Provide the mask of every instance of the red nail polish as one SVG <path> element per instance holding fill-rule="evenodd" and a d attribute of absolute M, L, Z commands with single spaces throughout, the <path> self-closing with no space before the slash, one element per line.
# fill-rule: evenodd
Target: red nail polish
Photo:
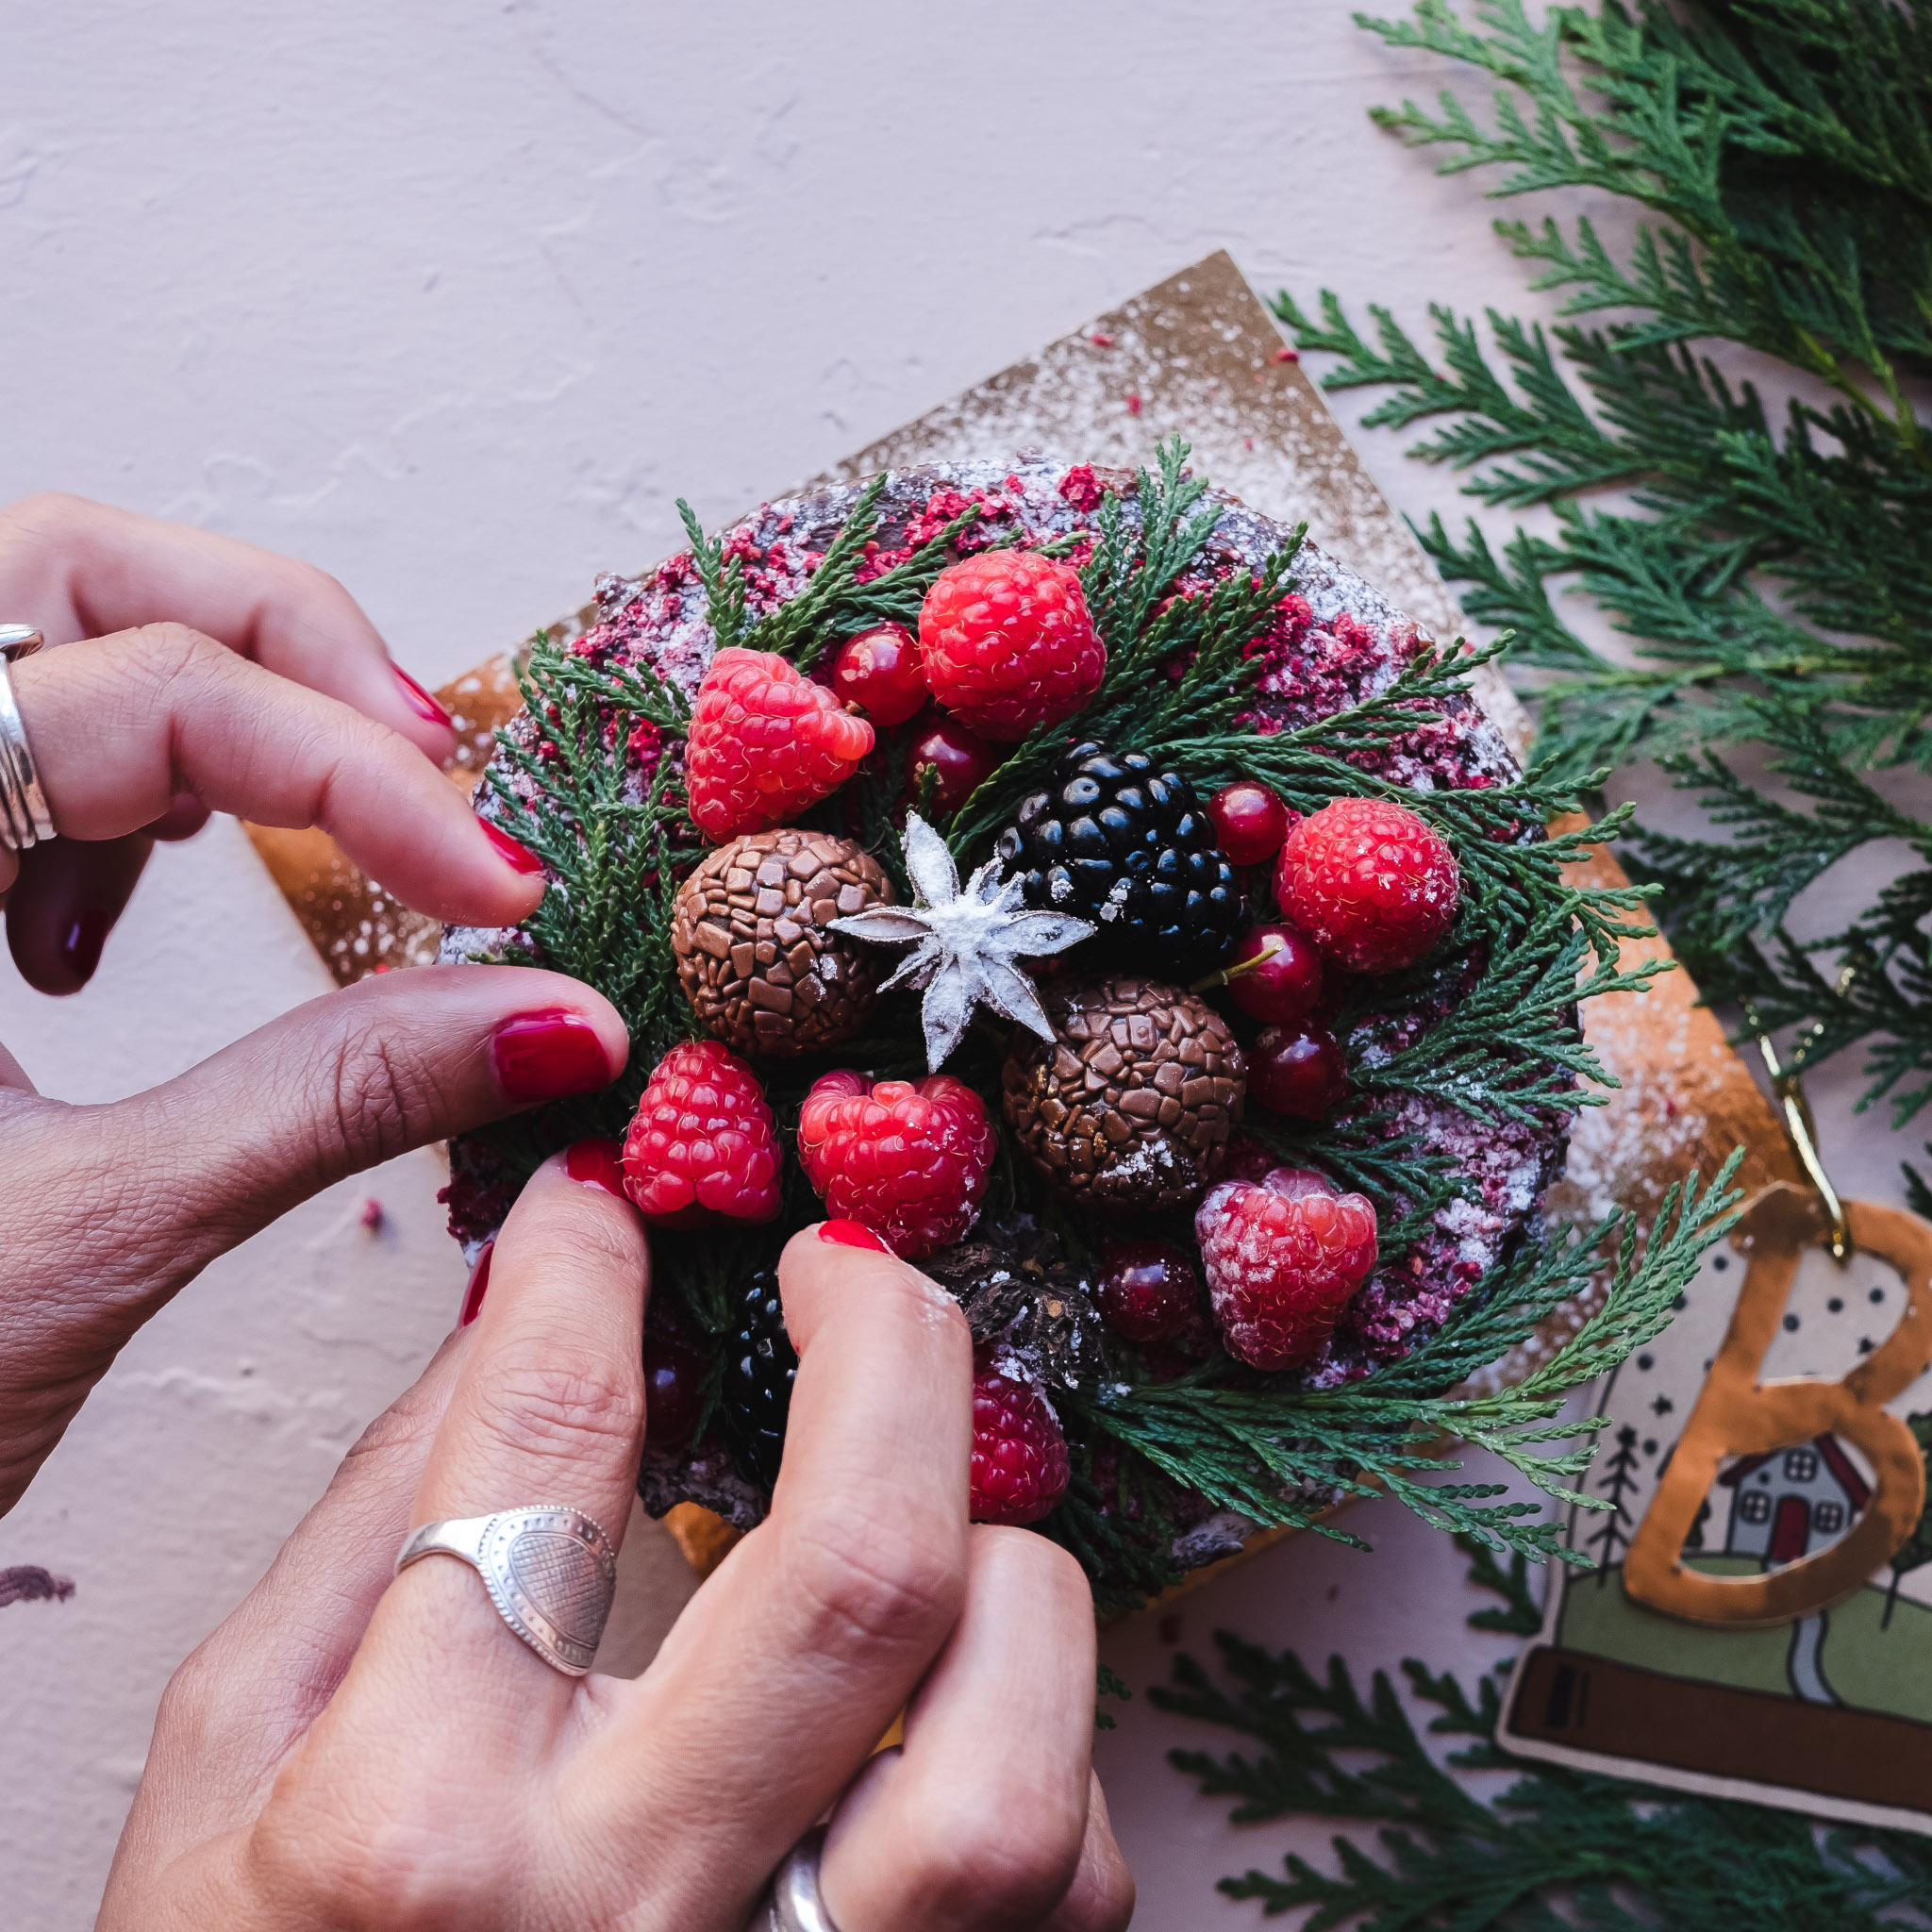
<path fill-rule="evenodd" d="M 76 914 L 60 941 L 59 954 L 74 981 L 74 990 L 77 991 L 91 980 L 98 966 L 104 945 L 112 923 L 108 912 L 98 908 L 90 908 Z"/>
<path fill-rule="evenodd" d="M 621 1143 L 611 1139 L 590 1139 L 574 1143 L 565 1155 L 565 1172 L 569 1178 L 581 1184 L 596 1187 L 622 1199 L 629 1199 L 625 1190 Z"/>
<path fill-rule="evenodd" d="M 600 1089 L 609 1083 L 614 1073 L 597 1031 L 580 1016 L 563 1009 L 545 1009 L 521 1014 L 500 1024 L 491 1043 L 498 1080 L 508 1099 L 521 1103 L 554 1100 Z"/>
<path fill-rule="evenodd" d="M 453 721 L 449 713 L 426 689 L 397 664 L 391 667 L 412 709 L 426 722 L 445 727 L 453 727 Z"/>
<path fill-rule="evenodd" d="M 888 1245 L 877 1234 L 857 1222 L 841 1219 L 832 1219 L 820 1224 L 818 1232 L 821 1241 L 888 1254 L 892 1252 Z"/>
<path fill-rule="evenodd" d="M 475 1321 L 480 1310 L 489 1283 L 494 1241 L 485 1245 L 479 1255 L 466 1288 L 458 1326 L 467 1326 Z"/>
<path fill-rule="evenodd" d="M 524 875 L 534 875 L 543 871 L 542 861 L 537 855 L 487 820 L 479 820 L 482 830 L 492 846 L 513 870 Z"/>

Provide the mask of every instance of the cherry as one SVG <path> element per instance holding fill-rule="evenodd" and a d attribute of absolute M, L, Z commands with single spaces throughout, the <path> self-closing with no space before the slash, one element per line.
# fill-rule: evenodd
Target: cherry
<path fill-rule="evenodd" d="M 904 625 L 886 622 L 848 639 L 837 653 L 831 670 L 832 686 L 841 700 L 859 708 L 874 724 L 887 728 L 908 722 L 927 703 L 928 693 L 919 642 Z"/>
<path fill-rule="evenodd" d="M 1265 1028 L 1247 1055 L 1249 1095 L 1275 1113 L 1316 1121 L 1327 1115 L 1345 1089 L 1345 1061 L 1336 1038 L 1324 1028 L 1289 1025 Z"/>
<path fill-rule="evenodd" d="M 1137 1241 L 1111 1245 L 1104 1252 L 1097 1295 L 1101 1315 L 1110 1329 L 1130 1341 L 1148 1342 L 1174 1337 L 1186 1328 L 1198 1305 L 1201 1282 L 1191 1260 L 1179 1249 L 1158 1241 Z"/>
<path fill-rule="evenodd" d="M 1224 788 L 1209 800 L 1207 809 L 1222 851 L 1233 865 L 1257 864 L 1275 855 L 1290 830 L 1291 816 L 1288 808 L 1272 790 L 1255 780 L 1240 780 Z"/>
<path fill-rule="evenodd" d="M 647 1404 L 645 1440 L 650 1446 L 668 1449 L 685 1446 L 696 1426 L 702 1408 L 706 1364 L 700 1356 L 684 1342 L 668 1337 L 647 1336 L 643 1355 Z"/>
<path fill-rule="evenodd" d="M 1295 925 L 1280 922 L 1255 926 L 1241 943 L 1225 972 L 1229 996 L 1242 1012 L 1269 1024 L 1300 1024 L 1321 1010 L 1324 990 L 1324 961 L 1314 942 Z"/>
<path fill-rule="evenodd" d="M 937 717 L 931 726 L 914 741 L 907 755 L 905 769 L 908 795 L 916 806 L 923 788 L 923 773 L 929 768 L 937 774 L 930 806 L 941 817 L 954 815 L 998 764 L 1001 753 L 954 720 Z"/>

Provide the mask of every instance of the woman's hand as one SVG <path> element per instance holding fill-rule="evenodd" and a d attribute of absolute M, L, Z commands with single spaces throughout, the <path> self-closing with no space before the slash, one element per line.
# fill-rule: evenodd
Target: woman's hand
<path fill-rule="evenodd" d="M 531 856 L 490 834 L 433 762 L 450 748 L 448 721 L 391 665 L 376 634 L 341 588 L 320 573 L 234 542 L 62 497 L 33 498 L 0 515 L 0 621 L 33 623 L 57 645 L 12 664 L 9 676 L 58 836 L 19 857 L 0 845 L 0 888 L 13 953 L 30 982 L 65 992 L 84 982 L 157 835 L 191 828 L 212 808 L 288 826 L 320 824 L 399 898 L 429 913 L 489 925 L 522 920 L 541 892 Z M 10 1507 L 126 1339 L 208 1262 L 322 1187 L 394 1155 L 540 1101 L 603 1086 L 624 1067 L 628 1046 L 621 1019 L 602 998 L 569 978 L 517 968 L 458 968 L 394 974 L 308 1004 L 158 1090 L 111 1106 L 74 1108 L 41 1095 L 0 1044 L 0 1512 Z"/>
<path fill-rule="evenodd" d="M 822 1896 L 839 1932 L 1014 1927 L 1114 1932 L 1131 1917 L 1132 1889 L 1089 1764 L 1095 1683 L 1092 1605 L 1079 1566 L 1042 1537 L 967 1524 L 971 1341 L 956 1304 L 905 1263 L 799 1234 L 779 1264 L 788 1326 L 801 1357 L 774 1508 L 696 1594 L 641 1679 L 569 1678 L 549 1668 L 500 1621 L 476 1574 L 457 1558 L 425 1558 L 391 1581 L 393 1557 L 411 1525 L 539 1502 L 574 1505 L 622 1535 L 645 1423 L 641 1333 L 648 1268 L 643 1228 L 628 1203 L 569 1176 L 560 1158 L 531 1181 L 499 1237 L 481 1320 L 451 1339 L 415 1388 L 370 1430 L 259 1586 L 170 1685 L 98 1924 L 108 1932 L 317 1927 L 524 1932 L 739 1932 L 786 1848 L 830 1808 Z M 906 1743 L 867 1762 L 873 1743 L 905 1707 Z"/>

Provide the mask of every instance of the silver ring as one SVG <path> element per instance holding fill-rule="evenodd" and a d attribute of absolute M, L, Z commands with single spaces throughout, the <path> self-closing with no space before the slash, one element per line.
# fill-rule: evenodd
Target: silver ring
<path fill-rule="evenodd" d="M 6 667 L 11 660 L 33 654 L 45 642 L 40 629 L 22 624 L 0 624 L 0 845 L 20 853 L 56 835 Z"/>
<path fill-rule="evenodd" d="M 461 1558 L 477 1571 L 498 1613 L 509 1627 L 548 1663 L 567 1675 L 581 1676 L 591 1669 L 615 1593 L 615 1551 L 604 1529 L 588 1514 L 568 1506 L 537 1506 L 507 1509 L 485 1517 L 432 1522 L 413 1531 L 403 1544 L 395 1564 L 397 1573 L 424 1557 L 441 1553 Z"/>
<path fill-rule="evenodd" d="M 819 1872 L 826 1833 L 823 1826 L 805 1834 L 787 1855 L 774 1877 L 769 1896 L 768 1915 L 758 1932 L 837 1932 L 820 1894 Z"/>

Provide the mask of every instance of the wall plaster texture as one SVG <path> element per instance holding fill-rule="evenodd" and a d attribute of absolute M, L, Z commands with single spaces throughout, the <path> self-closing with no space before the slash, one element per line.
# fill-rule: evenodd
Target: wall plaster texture
<path fill-rule="evenodd" d="M 815 8 L 394 0 L 84 0 L 40 8 L 12 0 L 0 129 L 0 235 L 10 275 L 0 365 L 0 496 L 62 487 L 308 556 L 345 580 L 414 673 L 432 686 L 582 598 L 599 569 L 640 566 L 674 548 L 678 493 L 711 522 L 820 469 L 1117 300 L 1224 244 L 1262 291 L 1332 285 L 1424 326 L 1428 299 L 1529 308 L 1471 183 L 1442 181 L 1366 122 L 1368 105 L 1435 88 L 1437 72 L 1360 34 L 1339 0 L 918 8 L 832 0 Z M 88 1926 L 166 1675 L 248 1588 L 362 1425 L 409 1380 L 454 1317 L 463 1273 L 433 1203 L 439 1163 L 425 1151 L 330 1192 L 208 1271 L 129 1348 L 0 1534 L 0 1565 L 34 1561 L 75 1578 L 73 1598 L 0 1610 L 0 1879 L 9 1925 L 57 1932 Z M 0 962 L 0 1033 L 47 1092 L 106 1101 L 167 1077 L 328 983 L 237 828 L 221 823 L 190 846 L 160 850 L 92 988 L 64 1004 L 39 1000 Z M 1299 1538 L 1190 1599 L 1176 1626 L 1145 1622 L 1109 1636 L 1108 1656 L 1138 1685 L 1219 1624 L 1369 1667 L 1409 1655 L 1487 1661 L 1497 1646 L 1466 1634 L 1459 1562 L 1446 1544 L 1379 1505 L 1354 1519 L 1386 1545 L 1374 1558 Z M 1324 1857 L 1324 1828 L 1234 1829 L 1163 1764 L 1184 1731 L 1141 1697 L 1100 1751 L 1150 1928 L 1250 1924 L 1211 1881 L 1297 1847 Z M 612 1662 L 636 1670 L 690 1591 L 661 1535 L 645 1528 L 631 1542 Z M 1852 1122 L 1850 1069 L 1817 1084 L 1827 1147 L 1855 1191 L 1891 1200 L 1897 1156 L 1879 1121 Z M 1386 493 L 1408 513 L 1457 508 L 1453 481 L 1400 460 L 1398 438 L 1356 433 Z M 372 1194 L 386 1209 L 375 1235 L 358 1217 Z"/>

